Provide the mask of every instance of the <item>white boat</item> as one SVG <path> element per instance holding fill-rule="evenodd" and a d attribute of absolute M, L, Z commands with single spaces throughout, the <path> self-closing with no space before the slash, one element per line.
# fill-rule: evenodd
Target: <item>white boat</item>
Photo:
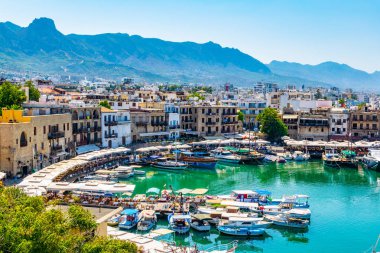
<path fill-rule="evenodd" d="M 162 162 L 155 162 L 151 165 L 154 167 L 162 169 L 175 170 L 179 171 L 182 170 L 184 170 L 189 166 L 185 163 L 173 161 L 164 161 Z"/>
<path fill-rule="evenodd" d="M 293 157 L 291 153 L 289 152 L 285 152 L 285 153 L 281 155 L 285 160 L 293 160 Z"/>
<path fill-rule="evenodd" d="M 137 226 L 137 230 L 142 231 L 148 231 L 153 228 L 156 224 L 157 222 L 157 218 L 154 210 L 143 210 L 139 215 L 139 220 Z"/>
<path fill-rule="evenodd" d="M 380 165 L 380 150 L 378 149 L 370 149 L 368 155 L 363 157 L 363 159 L 362 161 L 364 165 L 367 169 L 371 169 L 379 171 Z"/>
<path fill-rule="evenodd" d="M 191 217 L 190 215 L 172 214 L 168 216 L 169 223 L 169 227 L 174 231 L 177 233 L 182 234 L 189 232 L 190 228 Z"/>
<path fill-rule="evenodd" d="M 293 154 L 293 160 L 298 161 L 306 161 L 310 159 L 310 155 L 308 153 L 304 153 L 301 151 L 295 151 Z"/>
<path fill-rule="evenodd" d="M 107 225 L 113 227 L 114 227 L 118 226 L 121 215 L 117 214 L 119 215 L 114 215 L 114 216 L 107 220 Z"/>
<path fill-rule="evenodd" d="M 273 155 L 266 155 L 263 161 L 269 163 L 273 162 L 277 162 L 278 158 L 277 156 Z"/>
<path fill-rule="evenodd" d="M 266 220 L 273 222 L 274 225 L 286 227 L 297 228 L 306 228 L 309 226 L 309 222 L 310 221 L 296 218 L 293 218 L 288 215 L 284 214 L 280 214 L 278 215 L 265 215 L 264 218 Z"/>
<path fill-rule="evenodd" d="M 257 210 L 257 212 L 261 213 L 262 215 L 266 214 L 273 215 L 277 215 L 283 213 L 292 209 L 292 208 L 291 204 L 280 204 L 276 205 L 270 205 L 260 206 Z"/>
<path fill-rule="evenodd" d="M 291 218 L 306 219 L 310 219 L 311 217 L 311 213 L 310 209 L 304 208 L 294 208 L 284 212 L 284 214 L 288 215 Z"/>
<path fill-rule="evenodd" d="M 198 231 L 210 231 L 211 227 L 209 221 L 213 220 L 212 219 L 210 215 L 204 214 L 193 214 L 192 216 L 191 214 L 192 220 L 190 226 L 194 229 Z"/>
<path fill-rule="evenodd" d="M 133 167 L 125 166 L 120 166 L 114 169 L 115 172 L 114 176 L 120 179 L 127 179 L 134 176 L 134 169 Z"/>
<path fill-rule="evenodd" d="M 134 170 L 134 174 L 137 176 L 142 176 L 146 175 L 146 172 L 142 170 Z"/>
<path fill-rule="evenodd" d="M 241 160 L 241 157 L 237 155 L 232 154 L 230 151 L 220 150 L 216 150 L 215 152 L 214 150 L 214 155 L 213 155 L 219 162 L 230 163 L 238 164 Z"/>
<path fill-rule="evenodd" d="M 136 209 L 126 209 L 121 212 L 121 216 L 119 220 L 119 224 L 118 225 L 119 229 L 130 229 L 136 226 L 138 222 L 138 217 L 139 211 Z"/>
<path fill-rule="evenodd" d="M 231 217 L 227 220 L 220 220 L 219 225 L 220 226 L 234 228 L 247 228 L 251 229 L 264 228 L 264 229 L 269 227 L 272 223 L 273 222 L 264 221 L 263 218 L 247 217 Z"/>

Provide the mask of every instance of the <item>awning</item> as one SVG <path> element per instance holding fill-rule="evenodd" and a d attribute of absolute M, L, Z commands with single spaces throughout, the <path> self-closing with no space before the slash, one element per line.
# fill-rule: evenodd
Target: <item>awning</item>
<path fill-rule="evenodd" d="M 139 133 L 140 137 L 144 137 L 159 136 L 168 135 L 171 133 L 167 132 L 153 132 L 149 133 L 140 133 L 140 135 Z"/>
<path fill-rule="evenodd" d="M 182 193 L 183 195 L 188 194 L 193 191 L 192 189 L 184 188 L 183 189 L 177 190 L 176 193 Z"/>
<path fill-rule="evenodd" d="M 2 172 L 0 172 L 0 180 L 2 180 L 6 178 L 6 173 Z"/>
<path fill-rule="evenodd" d="M 202 195 L 208 192 L 208 189 L 202 188 L 198 188 L 200 189 L 196 189 L 190 192 L 190 194 L 197 195 Z"/>

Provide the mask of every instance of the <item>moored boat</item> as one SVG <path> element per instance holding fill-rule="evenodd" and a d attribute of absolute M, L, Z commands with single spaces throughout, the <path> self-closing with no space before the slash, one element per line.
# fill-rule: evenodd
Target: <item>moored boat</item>
<path fill-rule="evenodd" d="M 232 154 L 230 151 L 220 150 L 215 150 L 214 152 L 213 150 L 214 156 L 218 161 L 218 162 L 227 163 L 231 163 L 236 164 L 240 163 L 241 159 L 241 157 L 237 155 Z"/>
<path fill-rule="evenodd" d="M 307 153 L 305 153 L 301 151 L 295 151 L 292 156 L 294 161 L 306 161 L 310 159 L 310 155 Z"/>
<path fill-rule="evenodd" d="M 208 169 L 214 169 L 216 165 L 217 161 L 217 159 L 213 157 L 209 157 L 205 155 L 208 153 L 196 152 L 182 152 L 181 155 L 180 160 L 188 164 L 190 167 Z"/>
<path fill-rule="evenodd" d="M 156 224 L 157 222 L 157 218 L 154 210 L 143 210 L 139 215 L 139 220 L 137 226 L 137 230 L 142 231 L 148 231 L 153 228 Z"/>
<path fill-rule="evenodd" d="M 107 220 L 107 225 L 113 227 L 114 227 L 118 226 L 121 215 L 114 215 L 114 216 Z"/>
<path fill-rule="evenodd" d="M 138 217 L 139 211 L 136 209 L 126 209 L 121 212 L 121 218 L 120 216 L 118 227 L 121 229 L 130 229 L 136 226 L 138 222 Z"/>
<path fill-rule="evenodd" d="M 280 214 L 278 215 L 265 215 L 264 218 L 266 220 L 273 222 L 274 225 L 285 227 L 296 228 L 300 228 L 304 229 L 308 227 L 309 225 L 309 221 L 307 220 L 289 217 L 291 216 L 284 214 Z"/>
<path fill-rule="evenodd" d="M 217 228 L 219 232 L 220 232 L 227 235 L 238 236 L 260 236 L 264 235 L 265 231 L 265 229 L 263 228 L 244 228 L 234 227 L 218 226 Z"/>
<path fill-rule="evenodd" d="M 186 163 L 184 163 L 176 161 L 157 161 L 152 163 L 152 166 L 156 168 L 163 169 L 179 171 L 185 170 L 188 166 Z"/>
<path fill-rule="evenodd" d="M 209 221 L 213 220 L 212 219 L 210 215 L 204 214 L 194 214 L 192 215 L 191 216 L 192 220 L 190 224 L 190 226 L 194 229 L 198 231 L 202 231 L 202 232 L 206 231 L 210 231 L 211 227 Z"/>
<path fill-rule="evenodd" d="M 380 171 L 380 150 L 378 149 L 370 149 L 368 154 L 367 155 L 363 157 L 362 162 L 364 166 L 368 169 L 379 171 Z"/>
<path fill-rule="evenodd" d="M 169 227 L 174 231 L 177 233 L 182 234 L 189 232 L 190 228 L 191 216 L 189 215 L 176 214 L 172 214 L 168 216 L 169 223 Z"/>
<path fill-rule="evenodd" d="M 232 216 L 234 217 L 229 217 L 228 220 L 223 220 L 225 219 L 220 220 L 218 225 L 221 226 L 233 228 L 239 227 L 237 228 L 247 228 L 251 229 L 264 228 L 268 228 L 271 224 L 272 226 L 272 222 L 264 221 L 263 218 L 249 217 L 238 217 Z"/>

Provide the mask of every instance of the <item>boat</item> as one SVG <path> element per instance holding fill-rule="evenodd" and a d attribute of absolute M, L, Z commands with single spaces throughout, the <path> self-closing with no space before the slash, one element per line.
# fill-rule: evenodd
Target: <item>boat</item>
<path fill-rule="evenodd" d="M 165 161 L 161 160 L 163 159 L 158 159 L 158 161 L 152 163 L 152 166 L 156 168 L 163 169 L 173 170 L 180 171 L 184 170 L 189 166 L 185 163 L 176 161 L 170 161 L 165 159 Z"/>
<path fill-rule="evenodd" d="M 277 163 L 286 163 L 287 161 L 284 157 L 280 156 L 278 156 L 277 161 Z"/>
<path fill-rule="evenodd" d="M 241 164 L 262 164 L 263 161 L 265 157 L 264 155 L 256 151 L 251 151 L 250 148 L 248 149 L 238 149 L 236 152 L 236 154 L 240 156 L 241 160 L 240 161 Z"/>
<path fill-rule="evenodd" d="M 143 210 L 139 215 L 139 220 L 137 224 L 137 230 L 142 231 L 148 231 L 153 228 L 156 224 L 157 222 L 157 218 L 154 210 Z"/>
<path fill-rule="evenodd" d="M 215 150 L 213 151 L 214 155 L 213 156 L 219 161 L 217 162 L 227 163 L 231 163 L 236 164 L 240 163 L 241 159 L 241 157 L 237 155 L 232 154 L 230 151 L 222 150 Z"/>
<path fill-rule="evenodd" d="M 363 157 L 362 162 L 365 167 L 365 168 L 373 170 L 380 171 L 380 149 L 370 149 L 367 155 Z"/>
<path fill-rule="evenodd" d="M 191 217 L 190 215 L 176 214 L 172 214 L 168 216 L 169 223 L 169 227 L 174 231 L 179 234 L 184 234 L 188 232 L 189 232 L 190 228 Z"/>
<path fill-rule="evenodd" d="M 206 156 L 207 154 L 208 153 L 200 152 L 191 152 L 185 151 L 187 152 L 182 152 L 181 155 L 180 160 L 186 163 L 191 167 L 195 168 L 210 169 L 214 169 L 216 165 L 217 161 L 217 159 L 213 157 Z"/>
<path fill-rule="evenodd" d="M 277 162 L 278 157 L 275 155 L 265 155 L 264 159 L 262 160 L 267 163 Z"/>
<path fill-rule="evenodd" d="M 118 225 L 119 229 L 124 229 L 128 230 L 136 226 L 138 222 L 138 218 L 139 212 L 137 209 L 125 209 L 121 212 L 121 216 L 119 220 L 119 224 Z"/>
<path fill-rule="evenodd" d="M 309 225 L 309 221 L 307 220 L 289 217 L 291 216 L 284 214 L 280 214 L 278 215 L 265 215 L 264 218 L 266 220 L 273 222 L 274 225 L 285 227 L 296 228 L 300 228 L 304 229 L 308 227 Z"/>
<path fill-rule="evenodd" d="M 113 227 L 114 227 L 118 226 L 121 215 L 114 215 L 114 216 L 107 220 L 107 225 Z"/>
<path fill-rule="evenodd" d="M 307 153 L 305 153 L 301 151 L 295 151 L 292 156 L 293 156 L 293 160 L 296 161 L 306 161 L 310 159 L 310 155 Z"/>
<path fill-rule="evenodd" d="M 322 160 L 323 158 L 324 166 L 326 166 L 336 168 L 342 168 L 346 167 L 353 168 L 357 168 L 358 164 L 358 162 L 356 158 L 356 154 L 354 151 L 348 150 L 344 150 L 339 154 L 335 153 L 334 151 L 330 152 L 324 154 Z"/>
<path fill-rule="evenodd" d="M 311 217 L 311 213 L 310 209 L 304 208 L 294 208 L 284 212 L 284 214 L 288 215 L 290 218 L 305 219 L 310 219 Z"/>
<path fill-rule="evenodd" d="M 260 236 L 264 235 L 265 231 L 265 229 L 263 228 L 246 228 L 232 227 L 218 226 L 217 228 L 219 232 L 227 235 L 238 236 Z"/>
<path fill-rule="evenodd" d="M 134 169 L 133 167 L 125 166 L 119 166 L 113 170 L 113 171 L 117 172 L 113 175 L 116 177 L 120 179 L 127 179 L 134 176 Z"/>
<path fill-rule="evenodd" d="M 142 170 L 134 170 L 134 175 L 137 176 L 145 176 L 146 174 L 146 172 Z"/>
<path fill-rule="evenodd" d="M 234 228 L 238 227 L 239 228 L 247 228 L 251 229 L 262 228 L 268 228 L 271 224 L 272 226 L 272 222 L 264 221 L 263 218 L 249 217 L 237 217 L 233 216 L 228 218 L 228 220 L 221 219 L 219 222 L 218 226 L 221 226 Z"/>
<path fill-rule="evenodd" d="M 198 231 L 210 231 L 211 227 L 209 221 L 213 220 L 211 219 L 213 218 L 209 215 L 205 214 L 194 214 L 192 215 L 191 216 L 192 220 L 190 224 L 190 226 L 194 229 Z"/>

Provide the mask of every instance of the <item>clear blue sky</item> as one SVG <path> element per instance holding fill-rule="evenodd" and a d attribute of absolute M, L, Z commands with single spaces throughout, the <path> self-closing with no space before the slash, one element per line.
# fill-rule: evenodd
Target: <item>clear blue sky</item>
<path fill-rule="evenodd" d="M 192 41 L 201 43 L 212 41 L 225 46 L 237 48 L 266 63 L 272 60 L 283 60 L 311 64 L 315 64 L 325 61 L 334 61 L 347 64 L 369 72 L 380 69 L 380 0 L 192 0 L 101 0 L 0 0 L 0 21 L 9 21 L 25 27 L 36 17 L 49 17 L 55 20 L 57 28 L 63 33 L 94 34 L 109 32 L 119 32 L 140 35 L 144 37 L 155 37 L 172 41 Z"/>

